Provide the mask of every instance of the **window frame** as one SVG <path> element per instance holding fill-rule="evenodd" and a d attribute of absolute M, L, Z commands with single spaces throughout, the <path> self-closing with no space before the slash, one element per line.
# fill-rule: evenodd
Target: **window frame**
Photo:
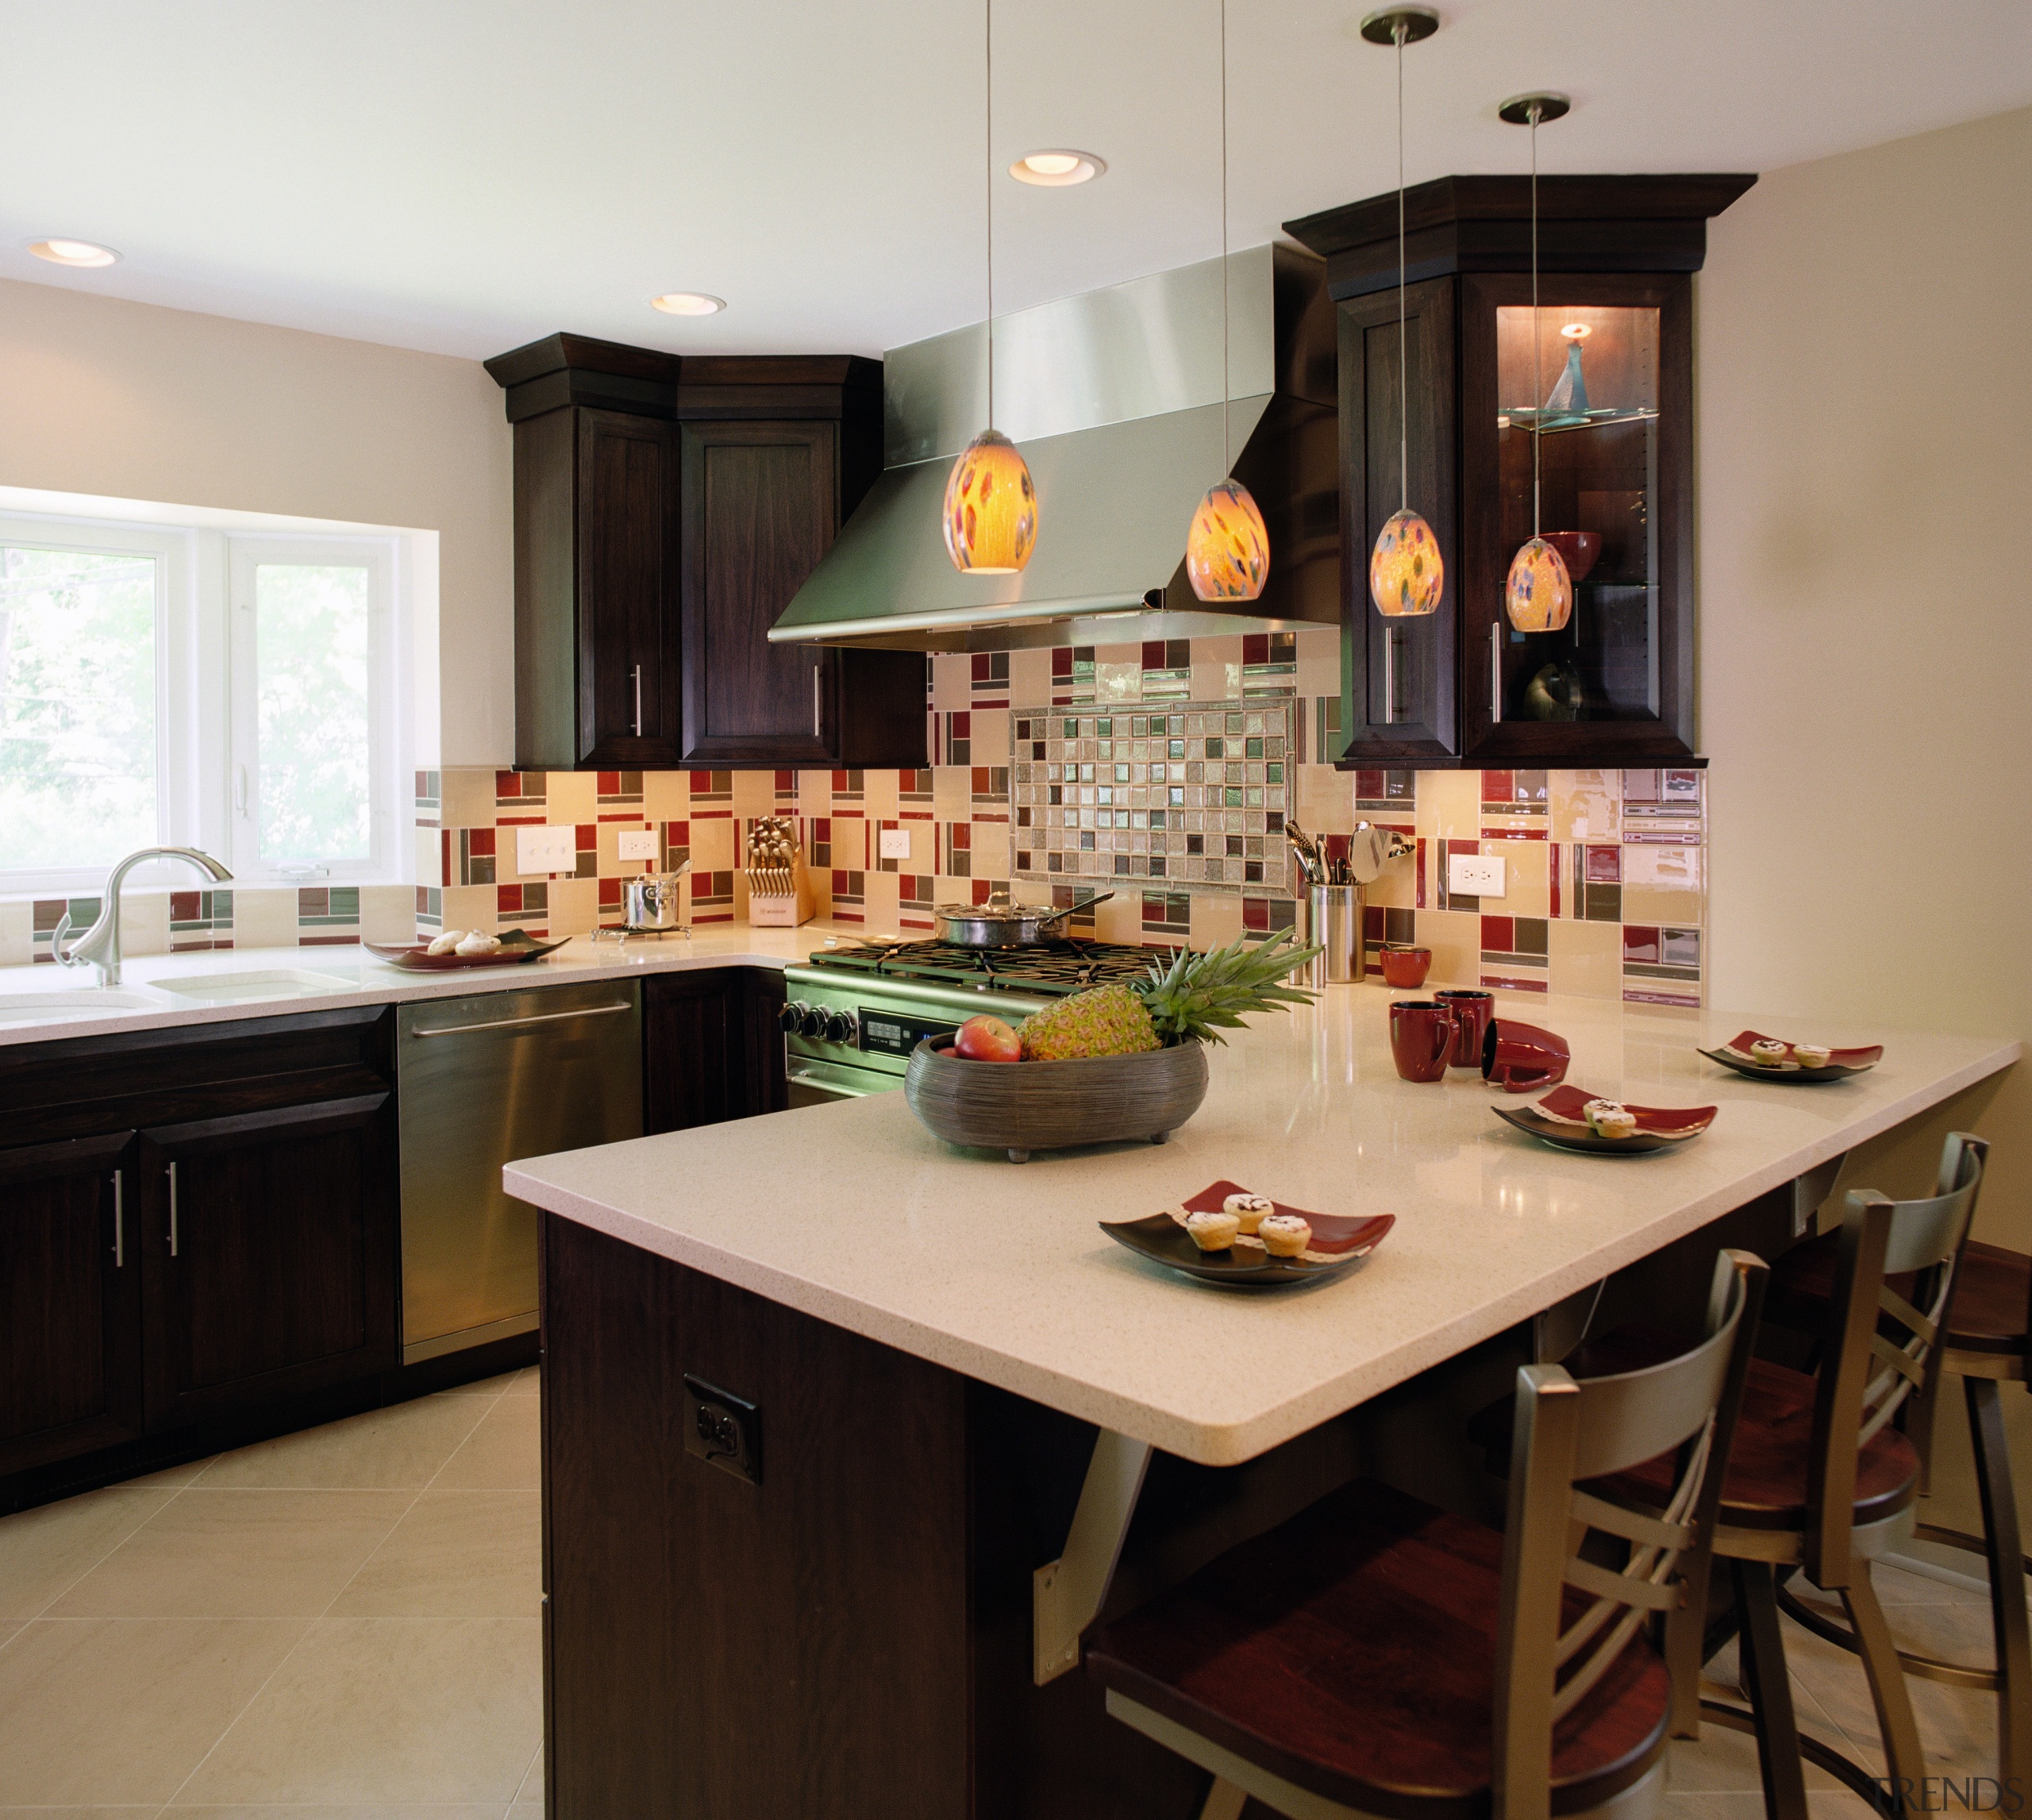
<path fill-rule="evenodd" d="M 405 837 L 414 731 L 410 590 L 417 584 L 414 533 L 333 526 L 330 530 L 277 527 L 248 514 L 241 528 L 221 527 L 218 513 L 193 523 L 65 514 L 0 505 L 0 545 L 156 558 L 156 844 L 196 846 L 218 858 L 247 886 L 315 883 L 403 883 L 414 877 L 414 842 Z M 370 857 L 364 860 L 264 863 L 258 857 L 257 731 L 251 592 L 245 616 L 237 612 L 235 583 L 241 552 L 256 551 L 272 560 L 364 565 L 370 571 Z M 111 863 L 83 866 L 0 869 L 0 898 L 93 895 L 102 890 Z M 137 868 L 129 881 L 137 887 L 179 885 L 193 879 L 185 868 L 164 863 Z M 237 765 L 249 767 L 248 814 L 239 814 L 234 785 Z"/>

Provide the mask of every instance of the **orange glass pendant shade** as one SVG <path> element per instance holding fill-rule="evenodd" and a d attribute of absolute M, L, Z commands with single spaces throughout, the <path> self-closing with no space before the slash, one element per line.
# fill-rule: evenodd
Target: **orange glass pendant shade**
<path fill-rule="evenodd" d="M 1436 539 L 1427 522 L 1415 512 L 1400 509 L 1384 525 L 1373 548 L 1369 568 L 1371 594 L 1380 614 L 1389 618 L 1425 616 L 1434 613 L 1441 603 L 1444 585 L 1444 566 Z"/>
<path fill-rule="evenodd" d="M 1187 575 L 1195 597 L 1203 601 L 1245 601 L 1257 599 L 1265 586 L 1270 563 L 1269 541 L 1264 521 L 1249 490 L 1231 478 L 1210 487 L 1195 511 L 1189 531 L 1185 558 Z"/>
<path fill-rule="evenodd" d="M 991 428 L 979 434 L 957 457 L 949 477 L 944 502 L 944 534 L 951 560 L 962 574 L 1006 574 L 1022 571 L 1031 556 L 1038 529 L 1037 503 L 1032 477 L 1019 451 L 1005 436 Z"/>
<path fill-rule="evenodd" d="M 1513 626 L 1523 632 L 1546 632 L 1560 630 L 1568 624 L 1572 612 L 1573 590 L 1567 566 L 1557 548 L 1541 537 L 1534 537 L 1519 548 L 1508 571 L 1505 591 L 1507 613 Z"/>

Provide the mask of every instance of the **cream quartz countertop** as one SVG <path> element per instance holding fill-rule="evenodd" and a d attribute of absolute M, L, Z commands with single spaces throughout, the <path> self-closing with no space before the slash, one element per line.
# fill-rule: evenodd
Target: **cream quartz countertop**
<path fill-rule="evenodd" d="M 518 1163 L 504 1172 L 509 1192 L 573 1220 L 849 1329 L 1199 1462 L 1222 1465 L 1248 1460 L 1529 1316 L 2017 1060 L 2017 1041 L 1876 1030 L 1749 1014 L 1676 1011 L 1583 999 L 1499 994 L 1498 1013 L 1560 1031 L 1572 1044 L 1573 1083 L 1643 1104 L 1719 1106 L 1712 1129 L 1682 1147 L 1644 1156 L 1602 1158 L 1553 1150 L 1493 1117 L 1499 1096 L 1472 1075 L 1420 1085 L 1398 1079 L 1387 1046 L 1387 988 L 1335 987 L 1315 1008 L 1263 1018 L 1211 1056 L 1211 1085 L 1203 1109 L 1166 1144 L 1037 1154 L 1026 1165 L 948 1147 L 922 1128 L 899 1091 Z M 1095 1222 L 1156 1214 L 1223 1176 L 1293 1205 L 1334 1214 L 1394 1213 L 1396 1227 L 1369 1259 L 1318 1283 L 1255 1293 L 1210 1289 L 1140 1259 L 1098 1230 Z M 1873 1072 L 1831 1083 L 1790 1087 L 1749 1081 L 1696 1054 L 1747 1028 L 1836 1045 L 1884 1041 L 1887 1056 Z"/>
<path fill-rule="evenodd" d="M 860 925 L 814 922 L 797 929 L 756 929 L 741 923 L 700 926 L 689 941 L 670 937 L 630 941 L 625 947 L 579 937 L 544 959 L 525 965 L 420 973 L 396 969 L 354 945 L 219 950 L 126 958 L 117 993 L 144 1003 L 110 1006 L 92 1016 L 54 1015 L 20 1022 L 6 1021 L 10 1002 L 79 993 L 78 1006 L 93 1002 L 93 975 L 48 964 L 0 968 L 0 1046 L 391 1003 L 734 965 L 783 968 L 837 940 L 844 945 L 869 934 Z M 340 983 L 341 989 L 213 1003 L 176 997 L 168 990 L 179 984 L 248 974 L 312 975 Z"/>

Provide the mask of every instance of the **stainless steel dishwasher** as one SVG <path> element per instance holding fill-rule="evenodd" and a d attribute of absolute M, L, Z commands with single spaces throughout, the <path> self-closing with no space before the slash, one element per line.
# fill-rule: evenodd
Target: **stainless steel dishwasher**
<path fill-rule="evenodd" d="M 639 1137 L 643 1125 L 639 989 L 634 981 L 538 987 L 402 1005 L 397 1012 L 404 1360 L 407 1364 L 534 1329 L 537 1321 L 536 1210 L 503 1192 L 502 1168 L 508 1161 Z"/>

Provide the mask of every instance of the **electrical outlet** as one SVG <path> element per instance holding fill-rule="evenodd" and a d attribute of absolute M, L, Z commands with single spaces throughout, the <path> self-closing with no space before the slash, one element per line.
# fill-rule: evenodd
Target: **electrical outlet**
<path fill-rule="evenodd" d="M 683 1442 L 687 1453 L 759 1486 L 760 1464 L 759 1407 L 752 1403 L 723 1391 L 687 1373 L 683 1377 Z"/>
<path fill-rule="evenodd" d="M 575 872 L 577 866 L 576 833 L 573 825 L 520 826 L 517 829 L 517 874 L 524 877 Z"/>
<path fill-rule="evenodd" d="M 1506 894 L 1506 860 L 1501 856 L 1449 855 L 1448 887 L 1449 893 L 1485 898 L 1502 898 Z"/>
<path fill-rule="evenodd" d="M 659 847 L 658 837 L 653 830 L 623 831 L 618 835 L 618 858 L 623 861 L 655 860 L 658 858 Z"/>
<path fill-rule="evenodd" d="M 909 860 L 911 852 L 911 838 L 909 829 L 883 829 L 879 833 L 879 857 L 883 860 Z"/>

